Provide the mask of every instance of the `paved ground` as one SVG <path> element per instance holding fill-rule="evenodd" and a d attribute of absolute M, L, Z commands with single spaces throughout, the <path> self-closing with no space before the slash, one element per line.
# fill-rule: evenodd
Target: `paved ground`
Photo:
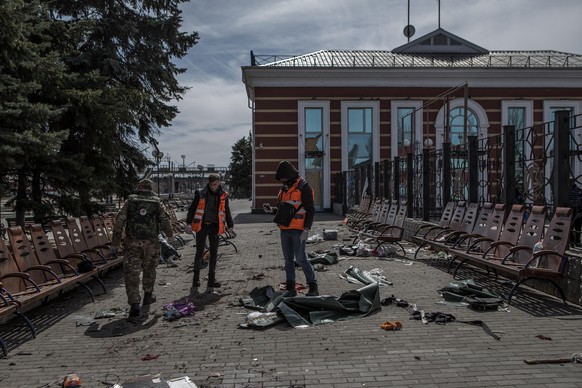
<path fill-rule="evenodd" d="M 524 358 L 567 358 L 582 351 L 582 310 L 525 288 L 516 295 L 510 310 L 481 313 L 466 308 L 435 304 L 440 298 L 437 291 L 452 280 L 443 265 L 428 252 L 415 262 L 405 259 L 347 258 L 317 274 L 321 293 L 337 296 L 357 287 L 339 277 L 351 265 L 363 270 L 381 269 L 394 286 L 381 289 L 381 299 L 394 295 L 427 311 L 452 313 L 460 320 L 482 320 L 502 338 L 497 341 L 479 327 L 456 322 L 440 325 L 412 320 L 406 309 L 385 305 L 380 312 L 364 318 L 295 330 L 284 323 L 263 331 L 246 330 L 238 328 L 250 311 L 240 305 L 239 299 L 254 288 L 269 285 L 276 286 L 285 280 L 277 231 L 268 216 L 247 214 L 248 201 L 234 201 L 238 254 L 221 247 L 223 254 L 219 261 L 218 279 L 225 284 L 218 293 L 195 300 L 197 310 L 194 316 L 169 322 L 162 319 L 162 304 L 188 295 L 192 276 L 188 269 L 193 262 L 192 242 L 180 251 L 182 258 L 177 268 L 159 267 L 156 293 L 158 298 L 138 324 L 128 322 L 122 314 L 114 318 L 94 319 L 97 311 L 127 308 L 122 270 L 114 270 L 104 280 L 109 290 L 92 304 L 81 289 L 75 290 L 28 313 L 40 332 L 33 340 L 20 321 L 12 321 L 0 326 L 0 333 L 9 345 L 9 356 L 0 360 L 0 387 L 59 387 L 64 375 L 71 372 L 79 374 L 85 387 L 105 387 L 104 382 L 121 383 L 137 375 L 159 374 L 167 379 L 189 376 L 198 387 L 383 387 L 387 386 L 406 387 L 428 386 L 459 387 L 524 386 L 533 387 L 582 387 L 582 365 L 573 363 L 526 365 Z M 309 246 L 309 250 L 327 250 L 334 244 L 348 244 L 350 235 L 337 216 L 327 214 L 316 217 L 316 227 L 340 230 L 339 241 L 323 241 Z M 493 290 L 508 292 L 505 281 L 487 278 L 483 272 L 465 270 L 460 277 L 471 278 Z M 402 321 L 403 330 L 386 332 L 380 328 L 381 322 Z M 298 273 L 298 281 L 304 282 L 303 273 Z"/>

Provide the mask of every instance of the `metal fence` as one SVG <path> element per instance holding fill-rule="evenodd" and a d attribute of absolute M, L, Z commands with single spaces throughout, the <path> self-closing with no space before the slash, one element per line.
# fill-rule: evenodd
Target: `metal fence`
<path fill-rule="evenodd" d="M 551 215 L 557 206 L 570 206 L 570 191 L 572 179 L 582 188 L 582 115 L 571 116 L 569 111 L 558 111 L 555 121 L 518 129 L 512 126 L 504 126 L 501 133 L 481 139 L 469 135 L 467 143 L 456 145 L 444 143 L 440 149 L 426 148 L 415 154 L 411 153 L 404 158 L 396 157 L 392 160 L 384 160 L 378 163 L 367 163 L 357 166 L 352 170 L 343 172 L 336 177 L 336 201 L 341 202 L 345 210 L 356 204 L 363 193 L 373 196 L 408 201 L 409 217 L 431 220 L 439 218 L 448 201 L 457 201 L 505 203 L 509 212 L 512 204 L 546 205 Z"/>

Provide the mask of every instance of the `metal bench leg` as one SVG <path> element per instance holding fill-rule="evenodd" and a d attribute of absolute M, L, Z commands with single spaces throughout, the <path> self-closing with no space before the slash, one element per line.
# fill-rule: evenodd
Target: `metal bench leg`
<path fill-rule="evenodd" d="M 92 278 L 96 280 L 101 286 L 105 294 L 107 293 L 107 290 L 105 285 L 98 275 L 92 275 Z"/>
<path fill-rule="evenodd" d="M 30 320 L 24 314 L 19 311 L 15 311 L 17 312 L 14 312 L 17 316 L 23 320 L 28 327 L 32 334 L 33 338 L 36 338 L 36 329 Z"/>
<path fill-rule="evenodd" d="M 466 262 L 468 260 L 461 260 L 457 266 L 456 267 L 453 273 L 453 279 L 456 279 L 456 275 L 458 271 L 462 265 L 462 264 Z"/>
<path fill-rule="evenodd" d="M 8 351 L 5 343 L 1 337 L 0 338 L 0 349 L 2 350 L 3 356 L 4 357 L 6 357 L 8 355 Z"/>
<path fill-rule="evenodd" d="M 416 250 L 414 256 L 414 260 L 418 259 L 417 258 L 417 256 L 419 252 L 426 244 L 421 244 Z"/>
<path fill-rule="evenodd" d="M 92 300 L 92 302 L 95 302 L 94 295 L 91 289 L 84 283 L 80 281 L 76 283 L 85 289 L 89 294 L 89 295 Z"/>
<path fill-rule="evenodd" d="M 527 277 L 518 281 L 512 288 L 509 294 L 507 303 L 510 304 L 514 293 L 516 292 L 519 286 L 520 285 L 526 282 L 527 280 L 532 279 L 545 280 L 553 284 L 555 287 L 559 292 L 561 297 L 564 304 L 565 305 L 567 305 L 565 295 L 562 289 L 556 282 L 551 279 L 535 277 Z"/>

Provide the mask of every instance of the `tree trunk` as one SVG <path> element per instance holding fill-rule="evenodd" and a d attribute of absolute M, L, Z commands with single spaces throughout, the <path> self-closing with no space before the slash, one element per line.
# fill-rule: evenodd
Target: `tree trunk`
<path fill-rule="evenodd" d="M 27 197 L 27 176 L 22 172 L 18 172 L 17 187 L 16 199 L 15 204 L 15 212 L 16 224 L 21 226 L 23 229 L 25 226 L 25 222 L 26 203 Z"/>
<path fill-rule="evenodd" d="M 39 223 L 43 222 L 46 216 L 46 211 L 43 206 L 42 201 L 41 178 L 41 171 L 37 168 L 33 173 L 31 185 L 31 198 L 33 202 L 34 218 L 35 222 Z"/>

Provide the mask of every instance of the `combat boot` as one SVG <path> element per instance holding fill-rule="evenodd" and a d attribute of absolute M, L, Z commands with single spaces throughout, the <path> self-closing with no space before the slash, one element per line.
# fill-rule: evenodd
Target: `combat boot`
<path fill-rule="evenodd" d="M 143 301 L 143 305 L 149 305 L 155 302 L 157 298 L 156 297 L 153 293 L 149 292 L 151 293 L 145 293 L 144 296 Z"/>
<path fill-rule="evenodd" d="M 316 282 L 310 282 L 312 283 L 308 283 L 309 288 L 307 293 L 306 296 L 319 296 L 318 287 L 318 286 Z"/>
<path fill-rule="evenodd" d="M 295 282 L 291 282 L 287 281 L 286 284 L 286 289 L 287 291 L 286 296 L 289 297 L 293 297 L 297 296 L 297 292 L 295 286 Z"/>
<path fill-rule="evenodd" d="M 221 287 L 221 283 L 217 282 L 215 277 L 215 273 L 209 273 L 208 278 L 207 288 L 219 288 Z"/>
<path fill-rule="evenodd" d="M 140 307 L 139 303 L 134 303 L 132 304 L 131 304 L 129 312 L 129 317 L 132 318 L 138 317 L 140 314 Z"/>

